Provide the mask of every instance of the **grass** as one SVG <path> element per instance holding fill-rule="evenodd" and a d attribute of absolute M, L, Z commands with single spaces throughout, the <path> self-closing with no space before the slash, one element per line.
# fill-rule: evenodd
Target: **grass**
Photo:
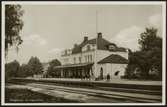
<path fill-rule="evenodd" d="M 74 103 L 74 102 L 76 103 L 77 101 L 73 101 L 64 99 L 62 98 L 49 96 L 49 95 L 40 94 L 40 93 L 33 92 L 27 89 L 10 89 L 6 88 L 5 91 L 5 103 Z"/>

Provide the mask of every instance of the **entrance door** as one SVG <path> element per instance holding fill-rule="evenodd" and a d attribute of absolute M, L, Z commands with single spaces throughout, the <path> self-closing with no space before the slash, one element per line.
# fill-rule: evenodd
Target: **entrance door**
<path fill-rule="evenodd" d="M 100 79 L 103 79 L 103 68 L 101 66 L 100 73 Z"/>

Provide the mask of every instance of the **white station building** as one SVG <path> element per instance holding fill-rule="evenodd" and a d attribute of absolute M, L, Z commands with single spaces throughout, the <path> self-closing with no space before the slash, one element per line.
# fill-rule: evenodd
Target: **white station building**
<path fill-rule="evenodd" d="M 60 61 L 62 65 L 60 66 L 56 66 L 55 68 L 56 76 L 60 78 L 76 78 L 103 79 L 107 78 L 107 74 L 112 79 L 120 79 L 123 75 L 124 77 L 126 66 L 127 68 L 128 60 L 128 49 L 121 47 L 119 47 L 115 44 L 108 41 L 102 37 L 102 33 L 98 33 L 97 36 L 97 38 L 91 39 L 89 41 L 88 37 L 84 37 L 84 38 L 83 42 L 77 45 L 76 43 L 73 48 L 65 50 L 62 52 Z"/>

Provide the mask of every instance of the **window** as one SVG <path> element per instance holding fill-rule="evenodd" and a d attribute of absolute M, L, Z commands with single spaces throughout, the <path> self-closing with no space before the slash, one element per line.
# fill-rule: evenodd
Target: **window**
<path fill-rule="evenodd" d="M 113 74 L 116 76 L 118 76 L 118 75 L 120 71 L 117 71 Z"/>
<path fill-rule="evenodd" d="M 92 45 L 93 49 L 93 51 L 96 47 L 96 45 L 95 44 Z"/>
<path fill-rule="evenodd" d="M 74 65 L 76 62 L 76 58 L 74 56 Z"/>
<path fill-rule="evenodd" d="M 65 50 L 65 55 L 67 55 L 67 50 Z"/>
<path fill-rule="evenodd" d="M 85 58 L 85 62 L 89 62 L 89 55 L 86 55 Z"/>
<path fill-rule="evenodd" d="M 90 55 L 90 62 L 92 62 L 92 55 Z"/>
<path fill-rule="evenodd" d="M 85 62 L 87 62 L 87 56 L 85 56 Z"/>
<path fill-rule="evenodd" d="M 103 68 L 101 66 L 100 73 L 100 78 L 103 79 Z"/>
<path fill-rule="evenodd" d="M 87 45 L 87 51 L 91 50 L 90 49 L 90 45 Z"/>
<path fill-rule="evenodd" d="M 115 46 L 113 45 L 109 45 L 109 50 L 114 50 L 115 48 Z"/>
<path fill-rule="evenodd" d="M 79 57 L 79 63 L 81 63 L 81 57 Z"/>

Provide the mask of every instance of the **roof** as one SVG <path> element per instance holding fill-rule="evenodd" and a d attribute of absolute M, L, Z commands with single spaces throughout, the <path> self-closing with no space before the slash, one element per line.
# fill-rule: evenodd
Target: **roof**
<path fill-rule="evenodd" d="M 97 45 L 99 50 L 108 50 L 108 45 L 112 45 L 116 46 L 116 47 L 115 51 L 126 52 L 126 49 L 122 47 L 117 47 L 116 44 L 110 42 L 101 37 L 102 38 L 98 38 L 96 39 L 95 37 L 95 39 L 91 39 L 87 41 L 84 42 L 84 41 L 80 44 L 76 46 L 76 47 L 72 49 L 72 54 L 79 53 L 81 52 L 82 47 L 83 47 L 87 44 L 96 44 L 96 40 L 97 40 Z"/>
<path fill-rule="evenodd" d="M 53 67 L 56 69 L 57 67 L 57 69 L 60 68 L 66 68 L 77 67 L 81 67 L 86 66 L 93 65 L 93 63 L 81 63 L 79 64 L 71 64 L 58 66 Z"/>
<path fill-rule="evenodd" d="M 123 64 L 127 64 L 128 62 L 129 61 L 125 58 L 121 56 L 116 54 L 113 54 L 105 58 L 98 62 L 98 64 L 110 63 Z"/>

